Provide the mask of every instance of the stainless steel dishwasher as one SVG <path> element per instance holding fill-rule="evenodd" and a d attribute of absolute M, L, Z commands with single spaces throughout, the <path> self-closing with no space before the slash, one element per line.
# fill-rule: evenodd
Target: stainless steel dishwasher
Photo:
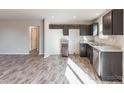
<path fill-rule="evenodd" d="M 93 66 L 98 75 L 100 76 L 100 53 L 97 49 L 93 48 Z"/>

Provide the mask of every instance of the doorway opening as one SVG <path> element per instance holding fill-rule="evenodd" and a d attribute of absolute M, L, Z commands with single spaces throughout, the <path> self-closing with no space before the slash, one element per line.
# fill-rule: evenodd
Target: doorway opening
<path fill-rule="evenodd" d="M 35 56 L 39 55 L 39 36 L 40 38 L 39 34 L 40 34 L 39 30 L 39 26 L 30 26 L 30 47 L 29 54 L 33 56 Z"/>

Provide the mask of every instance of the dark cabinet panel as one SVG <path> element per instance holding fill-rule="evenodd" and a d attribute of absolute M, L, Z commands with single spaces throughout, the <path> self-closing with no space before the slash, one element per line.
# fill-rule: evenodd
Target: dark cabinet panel
<path fill-rule="evenodd" d="M 87 34 L 86 31 L 85 26 L 81 26 L 80 29 L 80 35 L 86 35 Z"/>
<path fill-rule="evenodd" d="M 75 24 L 71 25 L 71 24 L 66 25 L 68 24 L 62 24 L 64 25 L 60 24 L 50 24 L 49 27 L 49 29 L 63 29 L 63 35 L 69 35 L 69 29 L 79 29 L 80 31 L 80 35 L 93 35 L 91 28 L 91 25 L 87 25 Z"/>
<path fill-rule="evenodd" d="M 64 25 L 63 28 L 63 35 L 69 35 L 69 30 L 68 25 Z"/>
<path fill-rule="evenodd" d="M 63 29 L 64 25 L 54 24 L 50 24 L 49 27 L 49 29 Z"/>
<path fill-rule="evenodd" d="M 110 12 L 104 16 L 103 19 L 103 35 L 112 35 L 112 12 Z"/>
<path fill-rule="evenodd" d="M 71 29 L 79 29 L 80 25 L 78 24 L 74 24 L 76 25 L 68 25 L 68 28 Z"/>
<path fill-rule="evenodd" d="M 91 30 L 90 25 L 83 25 L 81 26 L 80 27 L 80 35 L 92 35 L 92 31 Z"/>
<path fill-rule="evenodd" d="M 85 44 L 80 44 L 80 56 L 83 57 L 87 57 L 87 44 L 83 43 Z"/>
<path fill-rule="evenodd" d="M 87 45 L 87 56 L 89 59 L 91 64 L 93 64 L 93 47 L 92 47 L 89 45 Z"/>
<path fill-rule="evenodd" d="M 113 35 L 123 35 L 123 9 L 115 9 L 115 11 L 114 9 L 112 13 L 114 14 L 112 14 L 113 22 Z"/>
<path fill-rule="evenodd" d="M 87 56 L 89 59 L 90 55 L 90 47 L 91 46 L 87 45 Z"/>
<path fill-rule="evenodd" d="M 93 35 L 93 33 L 91 29 L 91 26 L 89 25 L 86 26 L 87 35 Z"/>
<path fill-rule="evenodd" d="M 85 44 L 81 43 L 83 44 L 80 44 L 80 56 L 83 57 L 88 57 L 90 61 L 91 64 L 93 64 L 93 49 L 90 45 L 83 43 Z"/>
<path fill-rule="evenodd" d="M 102 52 L 101 54 L 101 58 L 100 62 L 101 66 L 101 79 L 105 81 L 112 80 L 122 80 L 122 52 Z"/>
<path fill-rule="evenodd" d="M 123 9 L 114 9 L 108 13 L 107 14 L 103 16 L 103 35 L 123 35 Z"/>
<path fill-rule="evenodd" d="M 68 28 L 64 28 L 63 31 L 63 35 L 69 35 L 69 29 Z"/>

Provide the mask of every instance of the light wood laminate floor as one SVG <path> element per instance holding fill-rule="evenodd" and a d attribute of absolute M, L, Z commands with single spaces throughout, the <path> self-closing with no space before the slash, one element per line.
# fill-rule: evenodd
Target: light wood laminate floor
<path fill-rule="evenodd" d="M 88 59 L 84 57 L 85 58 L 82 58 L 78 55 L 71 55 L 68 57 L 62 57 L 58 55 L 54 55 L 50 56 L 47 58 L 43 58 L 43 56 L 37 56 L 31 57 L 33 56 L 19 55 L 0 55 L 0 83 L 3 84 L 72 84 L 79 83 L 77 84 L 88 83 L 113 83 L 113 82 L 102 82 L 99 78 L 95 72 L 93 68 L 90 64 Z M 115 82 L 114 83 L 118 83 L 119 82 Z"/>

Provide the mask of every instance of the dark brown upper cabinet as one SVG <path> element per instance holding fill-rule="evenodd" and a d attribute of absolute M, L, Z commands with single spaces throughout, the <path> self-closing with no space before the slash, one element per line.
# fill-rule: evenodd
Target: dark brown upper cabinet
<path fill-rule="evenodd" d="M 64 25 L 54 24 L 50 24 L 49 27 L 49 29 L 63 29 Z"/>
<path fill-rule="evenodd" d="M 89 25 L 81 25 L 80 28 L 80 34 L 81 36 L 86 35 L 92 35 L 92 33 L 91 26 Z"/>
<path fill-rule="evenodd" d="M 49 27 L 49 29 L 63 29 L 63 35 L 69 35 L 69 29 L 79 29 L 80 30 L 80 34 L 81 36 L 86 35 L 93 35 L 93 33 L 91 29 L 91 25 L 87 25 L 77 24 L 50 24 Z"/>
<path fill-rule="evenodd" d="M 63 35 L 69 35 L 69 30 L 68 26 L 64 25 L 66 26 L 63 26 Z"/>
<path fill-rule="evenodd" d="M 63 35 L 69 35 L 69 25 L 57 24 L 50 24 L 49 27 L 49 29 L 62 29 L 63 31 Z"/>
<path fill-rule="evenodd" d="M 94 23 L 92 24 L 91 25 L 91 31 L 93 36 L 98 36 L 100 34 L 98 33 L 99 31 L 98 23 Z"/>
<path fill-rule="evenodd" d="M 103 35 L 123 35 L 123 9 L 114 9 L 110 11 L 110 12 L 103 16 Z"/>

